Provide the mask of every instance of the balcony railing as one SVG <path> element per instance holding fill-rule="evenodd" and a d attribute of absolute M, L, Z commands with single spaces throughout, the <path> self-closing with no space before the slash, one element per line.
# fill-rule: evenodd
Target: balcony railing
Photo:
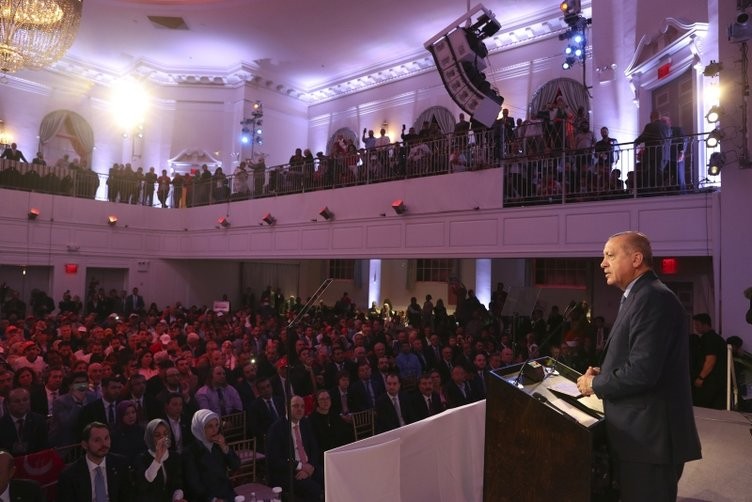
<path fill-rule="evenodd" d="M 0 159 L 0 187 L 92 199 L 160 207 L 182 208 L 391 181 L 491 168 L 503 168 L 503 186 L 499 188 L 504 206 L 563 203 L 634 197 L 689 193 L 720 188 L 720 184 L 700 178 L 698 166 L 704 139 L 697 136 L 674 138 L 655 145 L 617 144 L 608 149 L 554 149 L 538 134 L 526 135 L 507 141 L 490 130 L 407 141 L 369 150 L 364 149 L 337 156 L 321 156 L 277 166 L 250 165 L 243 171 L 236 168 L 233 174 L 200 173 L 172 178 L 169 187 L 162 187 L 133 172 L 120 171 L 110 176 L 78 168 L 36 165 Z"/>

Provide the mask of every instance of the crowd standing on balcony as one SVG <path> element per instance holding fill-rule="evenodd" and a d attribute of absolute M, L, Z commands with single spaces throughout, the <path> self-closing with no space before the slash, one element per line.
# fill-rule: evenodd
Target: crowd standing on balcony
<path fill-rule="evenodd" d="M 451 133 L 442 132 L 436 120 L 424 121 L 419 130 L 403 125 L 399 141 L 393 141 L 382 127 L 378 134 L 365 128 L 360 138 L 340 134 L 332 140 L 330 151 L 313 153 L 308 149 L 297 148 L 287 164 L 267 168 L 262 157 L 238 163 L 232 172 L 225 173 L 221 167 L 214 167 L 212 172 L 206 164 L 194 171 L 170 175 L 163 169 L 159 177 L 154 167 L 145 170 L 128 164 L 113 164 L 106 179 L 108 201 L 153 206 L 156 189 L 158 206 L 180 208 L 291 193 L 501 166 L 504 170 L 504 196 L 506 205 L 524 205 L 538 203 L 589 201 L 612 198 L 685 192 L 693 188 L 686 178 L 689 142 L 681 128 L 672 125 L 668 116 L 654 112 L 644 130 L 633 142 L 635 149 L 629 157 L 605 127 L 600 128 L 601 139 L 597 141 L 591 129 L 587 110 L 580 106 L 574 113 L 560 95 L 533 119 L 515 120 L 505 108 L 491 128 L 465 118 L 462 112 Z M 30 165 L 15 144 L 3 152 L 2 158 L 11 160 L 0 171 L 0 186 L 94 198 L 100 183 L 98 176 L 80 160 L 69 161 L 67 154 L 52 167 L 47 166 L 40 152 Z"/>

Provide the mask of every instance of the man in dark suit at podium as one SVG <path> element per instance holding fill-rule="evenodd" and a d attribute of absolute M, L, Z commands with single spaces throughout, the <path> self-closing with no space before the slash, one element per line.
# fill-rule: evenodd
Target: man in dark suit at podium
<path fill-rule="evenodd" d="M 610 450 L 617 464 L 622 502 L 651 501 L 676 501 L 677 485 L 685 462 L 701 458 L 700 443 L 694 420 L 689 379 L 688 326 L 686 313 L 675 294 L 662 283 L 652 269 L 652 253 L 650 243 L 646 236 L 637 232 L 624 232 L 610 237 L 604 248 L 604 258 L 601 264 L 607 283 L 623 290 L 620 309 L 606 344 L 601 367 L 588 369 L 577 381 L 578 389 L 585 395 L 595 394 L 604 400 L 606 426 Z"/>

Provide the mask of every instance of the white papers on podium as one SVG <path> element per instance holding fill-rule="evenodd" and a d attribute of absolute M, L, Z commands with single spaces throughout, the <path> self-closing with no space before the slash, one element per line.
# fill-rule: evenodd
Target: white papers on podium
<path fill-rule="evenodd" d="M 604 414 L 603 401 L 595 395 L 594 395 L 580 397 L 577 401 L 590 409 L 599 413 Z"/>
<path fill-rule="evenodd" d="M 555 384 L 549 386 L 550 389 L 572 397 L 577 398 L 581 396 L 581 394 L 578 389 L 576 382 L 565 379 L 558 379 Z"/>

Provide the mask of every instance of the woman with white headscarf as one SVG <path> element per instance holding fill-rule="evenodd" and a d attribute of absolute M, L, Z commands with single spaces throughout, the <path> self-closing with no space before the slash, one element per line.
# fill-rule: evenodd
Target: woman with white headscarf
<path fill-rule="evenodd" d="M 178 453 L 169 451 L 171 439 L 169 425 L 163 419 L 154 419 L 147 424 L 144 436 L 144 441 L 148 450 L 138 458 L 136 464 L 136 483 L 139 495 L 138 500 L 145 502 L 185 502 L 183 491 L 182 459 Z"/>
<path fill-rule="evenodd" d="M 228 446 L 220 430 L 220 416 L 210 410 L 201 409 L 194 414 L 191 425 L 191 432 L 197 440 L 185 449 L 183 462 L 185 485 L 187 492 L 187 498 L 192 502 L 232 502 L 236 495 L 228 476 L 228 469 L 232 471 L 240 467 L 240 461 L 236 454 Z"/>

